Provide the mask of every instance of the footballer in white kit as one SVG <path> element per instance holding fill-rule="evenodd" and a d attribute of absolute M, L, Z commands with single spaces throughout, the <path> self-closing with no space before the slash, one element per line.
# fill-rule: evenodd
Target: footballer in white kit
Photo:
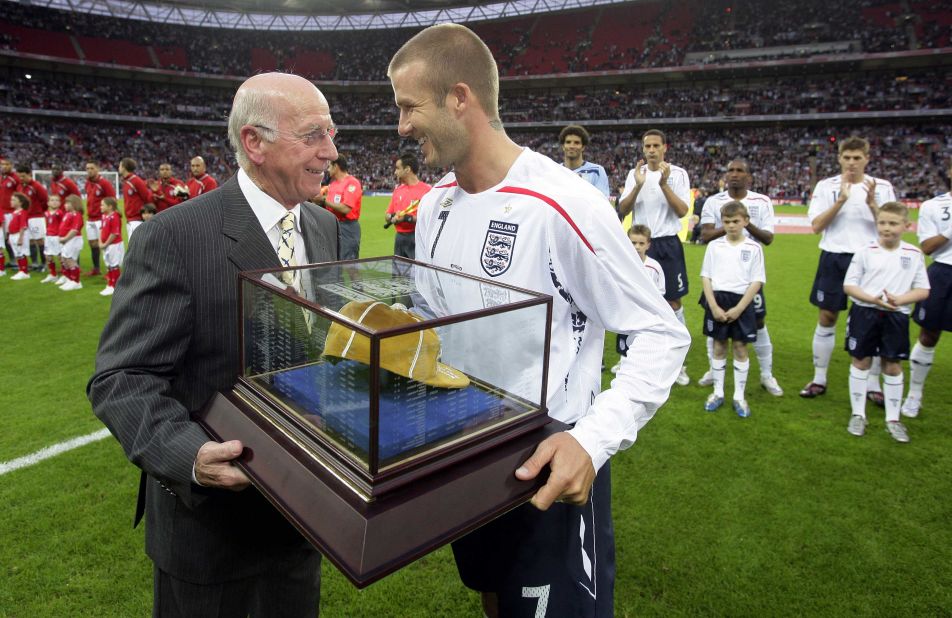
<path fill-rule="evenodd" d="M 838 160 L 842 174 L 819 181 L 814 189 L 809 205 L 808 216 L 815 233 L 821 234 L 820 246 L 821 254 L 810 296 L 810 302 L 818 308 L 819 314 L 813 340 L 814 379 L 799 392 L 801 397 L 810 398 L 822 395 L 826 392 L 827 371 L 835 344 L 835 327 L 839 312 L 847 308 L 847 296 L 843 290 L 843 280 L 854 253 L 877 239 L 874 213 L 879 206 L 896 199 L 894 187 L 886 180 L 865 175 L 865 168 L 869 161 L 869 142 L 856 136 L 840 141 Z M 883 398 L 879 382 L 879 367 L 875 364 L 870 373 L 869 396 L 878 405 L 883 405 Z"/>
<path fill-rule="evenodd" d="M 952 239 L 952 194 L 948 192 L 924 202 L 920 205 L 917 232 L 922 251 L 934 260 L 927 270 L 931 291 L 927 299 L 917 304 L 911 316 L 920 327 L 920 333 L 910 355 L 909 391 L 902 406 L 902 414 L 908 417 L 916 417 L 920 411 L 924 384 L 934 360 L 935 348 L 943 331 L 952 331 Z"/>
<path fill-rule="evenodd" d="M 704 243 L 724 235 L 721 213 L 722 207 L 730 201 L 739 201 L 746 207 L 749 215 L 749 224 L 744 230 L 744 235 L 766 246 L 773 242 L 775 227 L 775 215 L 772 201 L 768 196 L 749 190 L 752 180 L 747 161 L 736 159 L 729 162 L 726 174 L 727 189 L 711 196 L 706 200 L 700 216 L 701 238 Z M 765 321 L 767 312 L 766 298 L 763 286 L 754 298 L 753 304 L 757 325 L 757 340 L 751 344 L 759 362 L 761 386 L 771 395 L 782 396 L 783 391 L 772 372 L 773 346 Z M 704 387 L 713 383 L 713 376 L 710 370 L 697 382 Z M 712 358 L 712 341 L 707 338 L 708 358 Z"/>

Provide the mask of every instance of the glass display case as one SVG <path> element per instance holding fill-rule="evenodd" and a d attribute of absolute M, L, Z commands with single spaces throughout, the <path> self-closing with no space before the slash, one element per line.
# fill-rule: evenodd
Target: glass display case
<path fill-rule="evenodd" d="M 233 390 L 215 399 L 200 420 L 214 437 L 242 439 L 247 448 L 241 463 L 261 491 L 358 585 L 363 585 L 530 497 L 536 484 L 516 482 L 511 474 L 544 436 L 553 432 L 545 405 L 552 300 L 549 296 L 394 257 L 240 273 L 242 371 Z M 378 527 L 382 545 L 395 545 L 385 538 L 395 512 L 411 518 L 417 509 L 426 509 L 427 532 L 398 548 L 372 547 Z M 343 521 L 322 535 L 311 520 L 323 518 L 337 509 Z M 454 506 L 447 518 L 440 514 L 459 493 L 474 505 L 467 511 Z M 341 533 L 360 539 L 358 552 L 351 551 Z M 375 567 L 370 554 L 382 554 Z"/>

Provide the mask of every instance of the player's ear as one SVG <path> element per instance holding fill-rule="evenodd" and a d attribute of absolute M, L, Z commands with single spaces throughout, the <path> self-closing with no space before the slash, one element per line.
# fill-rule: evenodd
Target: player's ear
<path fill-rule="evenodd" d="M 475 100 L 471 89 L 467 84 L 460 82 L 453 86 L 447 96 L 446 104 L 450 106 L 452 110 L 458 113 L 463 111 L 469 107 Z"/>

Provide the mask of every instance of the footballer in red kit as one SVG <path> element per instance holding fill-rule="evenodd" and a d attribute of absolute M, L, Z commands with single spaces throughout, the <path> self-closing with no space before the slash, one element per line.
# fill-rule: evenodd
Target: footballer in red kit
<path fill-rule="evenodd" d="M 100 260 L 99 233 L 101 225 L 101 201 L 106 197 L 116 197 L 115 189 L 110 182 L 101 176 L 98 163 L 90 161 L 86 165 L 87 176 L 86 189 L 87 202 L 86 207 L 86 237 L 89 241 L 93 268 L 86 275 L 100 275 Z"/>
<path fill-rule="evenodd" d="M 2 214 L 3 219 L 2 223 L 5 230 L 9 223 L 14 209 L 10 202 L 11 198 L 19 183 L 19 179 L 17 175 L 13 170 L 12 162 L 8 159 L 4 158 L 0 158 L 0 214 Z"/>
<path fill-rule="evenodd" d="M 193 177 L 189 179 L 188 184 L 189 198 L 193 198 L 204 193 L 214 190 L 218 185 L 216 180 L 206 173 L 206 165 L 202 157 L 196 156 L 190 161 L 190 167 Z"/>
<path fill-rule="evenodd" d="M 30 203 L 27 210 L 29 243 L 30 247 L 29 252 L 33 270 L 41 271 L 44 267 L 43 248 L 46 235 L 45 218 L 48 201 L 48 193 L 45 187 L 32 177 L 32 169 L 30 165 L 21 163 L 15 166 L 20 182 L 16 190 L 26 195 L 29 199 Z"/>
<path fill-rule="evenodd" d="M 65 200 L 69 195 L 81 195 L 78 186 L 71 178 L 65 176 L 61 165 L 56 163 L 51 166 L 52 175 L 49 189 L 50 195 L 56 195 L 60 197 L 62 204 Z"/>
<path fill-rule="evenodd" d="M 119 166 L 119 172 L 122 179 L 122 189 L 124 201 L 124 207 L 127 223 L 127 234 L 130 239 L 134 231 L 142 222 L 142 208 L 145 203 L 150 203 L 153 198 L 152 192 L 142 178 L 134 173 L 137 166 L 136 161 L 127 157 L 121 160 Z M 103 238 L 100 234 L 100 243 Z"/>
<path fill-rule="evenodd" d="M 189 197 L 189 191 L 186 185 L 180 180 L 172 176 L 172 166 L 168 163 L 164 163 L 159 166 L 159 176 L 158 180 L 150 180 L 149 187 L 153 194 L 153 202 L 158 213 L 178 204 Z"/>

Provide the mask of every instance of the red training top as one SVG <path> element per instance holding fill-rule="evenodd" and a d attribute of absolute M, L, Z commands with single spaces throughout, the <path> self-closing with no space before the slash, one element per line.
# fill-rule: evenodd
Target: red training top
<path fill-rule="evenodd" d="M 59 236 L 61 223 L 64 217 L 64 213 L 61 208 L 54 210 L 47 210 L 45 214 L 46 224 L 46 232 L 48 236 Z"/>
<path fill-rule="evenodd" d="M 87 197 L 87 219 L 90 221 L 99 221 L 102 217 L 100 204 L 103 198 L 116 196 L 115 189 L 110 182 L 100 175 L 94 180 L 87 180 L 85 188 Z"/>
<path fill-rule="evenodd" d="M 186 185 L 188 186 L 190 199 L 207 192 L 214 190 L 218 185 L 216 180 L 206 173 L 199 178 L 191 177 Z"/>
<path fill-rule="evenodd" d="M 70 195 L 80 195 L 80 194 L 77 184 L 70 178 L 64 175 L 57 179 L 52 179 L 50 185 L 50 193 L 59 196 L 64 204 L 66 198 Z"/>
<path fill-rule="evenodd" d="M 12 194 L 16 191 L 19 184 L 19 179 L 16 173 L 12 171 L 0 178 L 0 213 L 11 213 L 15 210 L 11 204 Z"/>
<path fill-rule="evenodd" d="M 107 215 L 103 215 L 102 221 L 102 225 L 100 233 L 100 240 L 102 248 L 108 246 L 104 244 L 111 234 L 115 234 L 118 238 L 112 242 L 115 243 L 122 243 L 121 228 L 121 216 L 116 212 Z"/>
<path fill-rule="evenodd" d="M 20 183 L 17 188 L 18 191 L 27 195 L 30 199 L 30 203 L 27 213 L 28 218 L 42 218 L 48 207 L 48 192 L 44 186 L 34 179 L 32 179 L 26 184 Z"/>
<path fill-rule="evenodd" d="M 17 234 L 28 227 L 27 210 L 21 209 L 14 212 L 8 227 L 8 235 L 12 237 L 12 235 Z"/>
<path fill-rule="evenodd" d="M 124 208 L 127 221 L 142 221 L 141 211 L 144 204 L 152 201 L 153 197 L 152 191 L 148 187 L 144 180 L 136 174 L 130 174 L 123 179 Z"/>

